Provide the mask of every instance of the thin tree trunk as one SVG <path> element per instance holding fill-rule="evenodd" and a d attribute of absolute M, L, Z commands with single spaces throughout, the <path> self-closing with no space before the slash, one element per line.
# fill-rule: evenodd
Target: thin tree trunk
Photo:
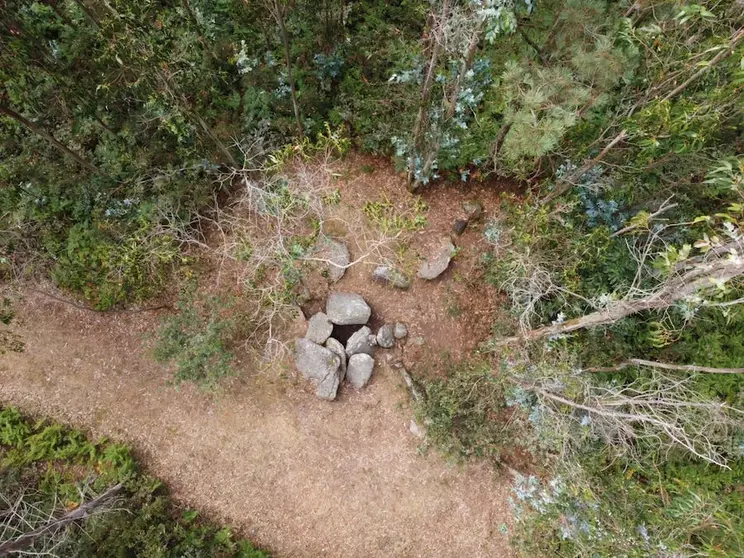
<path fill-rule="evenodd" d="M 156 73 L 163 87 L 181 108 L 187 116 L 201 128 L 203 132 L 224 155 L 227 161 L 235 168 L 239 165 L 228 149 L 213 133 L 206 123 L 197 112 L 192 109 L 188 100 L 185 95 L 181 92 L 177 85 L 172 84 L 170 78 L 162 71 L 157 71 Z"/>
<path fill-rule="evenodd" d="M 543 53 L 549 53 L 554 50 L 552 44 L 555 38 L 556 33 L 562 20 L 561 18 L 555 18 L 555 22 L 549 31 L 548 35 L 545 40 L 542 47 L 538 50 Z"/>
<path fill-rule="evenodd" d="M 667 308 L 697 292 L 718 283 L 727 281 L 744 273 L 744 258 L 738 261 L 722 256 L 707 262 L 667 281 L 658 291 L 644 298 L 629 301 L 621 300 L 610 303 L 606 308 L 590 314 L 561 323 L 530 330 L 519 335 L 502 339 L 495 346 L 502 346 L 520 341 L 532 341 L 546 337 L 559 335 L 582 329 L 611 324 L 636 313 L 648 310 L 657 310 Z"/>
<path fill-rule="evenodd" d="M 42 0 L 42 4 L 49 6 L 61 20 L 69 26 L 70 22 L 69 18 L 59 6 L 57 0 Z"/>
<path fill-rule="evenodd" d="M 284 19 L 284 12 L 279 4 L 279 0 L 273 0 L 273 7 L 272 12 L 280 30 L 284 51 L 292 102 L 298 133 L 301 140 L 304 136 L 304 130 L 298 103 L 297 99 L 296 88 L 292 68 L 290 46 L 289 38 Z"/>
<path fill-rule="evenodd" d="M 460 67 L 455 84 L 446 103 L 445 122 L 450 120 L 454 115 L 459 95 L 464 77 L 468 71 L 472 66 L 480 39 L 481 26 L 479 25 L 474 31 L 465 56 Z M 441 135 L 439 135 L 434 143 L 429 149 L 423 164 L 421 174 L 424 176 L 428 176 L 440 149 L 441 141 Z M 419 187 L 419 182 L 414 182 L 412 191 L 414 191 Z"/>
<path fill-rule="evenodd" d="M 205 133 L 225 156 L 227 160 L 233 167 L 237 167 L 238 163 L 227 148 L 213 133 L 205 122 L 198 113 L 188 110 L 186 114 L 190 114 L 192 118 L 196 121 Z"/>
<path fill-rule="evenodd" d="M 121 17 L 120 15 L 110 3 L 106 0 L 101 0 L 103 4 L 106 8 L 116 19 L 120 19 Z"/>
<path fill-rule="evenodd" d="M 42 137 L 58 150 L 74 159 L 77 163 L 88 170 L 98 174 L 104 174 L 99 169 L 87 161 L 80 155 L 67 147 L 56 139 L 52 135 L 8 107 L 0 105 L 0 114 L 3 114 L 15 120 L 36 134 Z"/>
<path fill-rule="evenodd" d="M 113 137 L 117 137 L 117 135 L 94 111 L 93 116 L 93 117 L 99 125 L 105 131 Z"/>
<path fill-rule="evenodd" d="M 556 183 L 554 190 L 543 199 L 541 203 L 546 204 L 565 193 L 573 187 L 576 180 L 580 179 L 584 174 L 590 170 L 597 164 L 602 161 L 609 151 L 610 151 L 627 136 L 627 132 L 624 128 L 597 156 L 583 164 L 580 168 L 573 172 L 568 176 L 561 179 Z"/>
<path fill-rule="evenodd" d="M 86 16 L 96 29 L 100 29 L 100 22 L 92 12 L 82 0 L 74 0 L 75 4 L 77 4 Z"/>
<path fill-rule="evenodd" d="M 454 114 L 458 97 L 462 86 L 462 81 L 467 72 L 472 66 L 480 39 L 480 25 L 474 32 L 474 34 L 470 42 L 464 59 L 458 73 L 458 78 L 449 99 L 446 115 L 447 119 L 451 119 Z"/>
<path fill-rule="evenodd" d="M 431 31 L 432 49 L 430 59 L 422 89 L 421 99 L 412 134 L 411 147 L 414 153 L 418 152 L 423 142 L 422 139 L 424 132 L 424 123 L 426 119 L 426 113 L 429 106 L 430 99 L 434 78 L 434 74 L 441 50 L 441 31 L 443 28 L 443 22 L 447 19 L 449 11 L 449 0 L 444 0 L 439 20 Z M 415 171 L 414 167 L 415 163 L 412 160 L 408 170 L 408 189 L 412 192 L 416 190 L 419 184 L 415 179 Z"/>
<path fill-rule="evenodd" d="M 529 37 L 521 26 L 518 27 L 520 35 L 528 46 L 530 46 L 535 52 L 542 63 L 547 66 L 548 62 L 539 46 L 533 41 Z"/>
<path fill-rule="evenodd" d="M 497 159 L 506 137 L 512 125 L 513 124 L 509 123 L 501 126 L 493 145 L 492 156 L 493 161 L 494 165 L 494 170 L 497 170 Z"/>
<path fill-rule="evenodd" d="M 46 535 L 54 532 L 74 522 L 87 519 L 96 509 L 104 505 L 118 494 L 123 488 L 123 484 L 117 484 L 94 499 L 88 502 L 82 504 L 77 508 L 58 519 L 53 520 L 42 526 L 28 533 L 22 535 L 13 540 L 0 544 L 0 556 L 6 556 L 12 553 L 19 553 L 34 544 L 37 540 Z"/>
<path fill-rule="evenodd" d="M 725 49 L 721 50 L 709 63 L 701 68 L 681 84 L 674 89 L 661 99 L 661 102 L 668 101 L 687 88 L 692 83 L 698 79 L 721 61 L 732 54 L 739 42 L 744 41 L 744 28 L 735 32 L 732 37 L 730 45 Z"/>

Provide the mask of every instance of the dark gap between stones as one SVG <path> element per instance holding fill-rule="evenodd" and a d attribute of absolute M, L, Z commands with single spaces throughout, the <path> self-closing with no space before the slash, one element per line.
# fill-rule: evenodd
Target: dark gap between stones
<path fill-rule="evenodd" d="M 331 336 L 340 342 L 345 346 L 349 338 L 356 332 L 364 326 L 362 325 L 336 325 L 334 324 Z"/>

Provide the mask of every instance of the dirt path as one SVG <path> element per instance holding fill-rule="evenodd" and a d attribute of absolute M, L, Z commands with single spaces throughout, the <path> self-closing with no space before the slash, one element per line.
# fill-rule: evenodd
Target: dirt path
<path fill-rule="evenodd" d="M 411 413 L 405 407 L 406 395 L 393 371 L 381 367 L 368 389 L 358 394 L 345 391 L 333 405 L 316 399 L 311 393 L 274 374 L 250 374 L 216 399 L 185 387 L 179 391 L 166 385 L 168 372 L 151 361 L 141 343 L 153 330 L 157 317 L 151 314 L 102 315 L 78 309 L 31 292 L 19 307 L 20 331 L 26 344 L 25 353 L 0 355 L 0 401 L 88 428 L 97 436 L 105 435 L 131 443 L 143 454 L 152 472 L 165 480 L 180 500 L 234 525 L 281 556 L 510 556 L 508 544 L 499 527 L 508 520 L 508 479 L 497 480 L 486 466 L 451 467 L 436 456 L 421 456 L 417 451 L 418 440 L 407 431 Z"/>

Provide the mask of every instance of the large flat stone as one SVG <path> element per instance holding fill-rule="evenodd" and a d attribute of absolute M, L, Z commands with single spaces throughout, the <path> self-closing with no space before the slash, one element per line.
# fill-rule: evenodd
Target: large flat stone
<path fill-rule="evenodd" d="M 333 323 L 339 325 L 361 325 L 366 324 L 371 315 L 371 309 L 362 296 L 357 294 L 349 293 L 334 292 L 329 295 L 326 305 L 326 314 Z"/>
<path fill-rule="evenodd" d="M 333 351 L 321 346 L 306 338 L 298 338 L 295 342 L 295 362 L 298 370 L 305 378 L 317 380 L 322 380 L 331 373 L 335 373 L 340 366 L 340 359 Z"/>
<path fill-rule="evenodd" d="M 318 251 L 317 254 L 318 258 L 327 260 L 327 267 L 328 279 L 333 283 L 339 281 L 344 275 L 346 270 L 350 263 L 350 254 L 346 245 L 342 243 L 327 237 L 322 237 L 317 244 Z"/>

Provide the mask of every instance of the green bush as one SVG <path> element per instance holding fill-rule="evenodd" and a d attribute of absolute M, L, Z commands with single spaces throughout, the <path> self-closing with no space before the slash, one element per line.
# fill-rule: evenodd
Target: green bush
<path fill-rule="evenodd" d="M 186 381 L 194 382 L 205 388 L 213 388 L 220 379 L 233 373 L 232 365 L 233 355 L 228 348 L 236 330 L 236 321 L 226 314 L 231 304 L 229 300 L 214 296 L 198 298 L 192 290 L 188 288 L 176 305 L 177 314 L 166 319 L 158 334 L 154 350 L 155 359 L 163 363 L 174 362 L 176 367 L 174 379 L 176 384 Z"/>
<path fill-rule="evenodd" d="M 511 446 L 509 429 L 504 426 L 503 417 L 508 410 L 505 403 L 503 383 L 493 372 L 487 363 L 480 361 L 448 363 L 446 378 L 427 381 L 425 385 L 425 399 L 419 404 L 418 415 L 427 428 L 427 436 L 430 443 L 446 455 L 458 459 L 470 457 L 485 457 L 498 462 L 503 451 Z"/>
<path fill-rule="evenodd" d="M 695 556 L 724 557 L 741 556 L 744 552 L 744 521 L 741 515 L 744 499 L 738 488 L 744 480 L 744 460 L 731 462 L 731 470 L 720 470 L 714 473 L 707 466 L 674 459 L 643 465 L 606 459 L 601 447 L 595 445 L 582 454 L 579 463 L 569 460 L 561 462 L 549 481 L 545 482 L 533 477 L 520 478 L 514 490 L 516 521 L 512 542 L 522 556 L 621 556 L 634 557 Z"/>
<path fill-rule="evenodd" d="M 135 556 L 145 558 L 180 558 L 186 556 L 250 558 L 266 558 L 267 554 L 257 549 L 247 540 L 235 540 L 229 528 L 221 528 L 200 519 L 196 511 L 180 509 L 171 501 L 162 482 L 142 472 L 128 447 L 103 440 L 92 442 L 82 433 L 47 421 L 32 421 L 24 417 L 13 407 L 0 409 L 0 493 L 10 501 L 24 492 L 38 509 L 59 513 L 56 507 L 61 501 L 66 509 L 73 509 L 81 503 L 81 490 L 91 490 L 99 494 L 117 483 L 123 483 L 124 489 L 113 508 L 88 517 L 81 529 L 70 529 L 61 544 L 55 549 L 56 555 L 87 558 Z M 8 534 L 0 528 L 0 544 Z"/>
<path fill-rule="evenodd" d="M 104 310 L 124 301 L 142 301 L 160 292 L 170 275 L 171 268 L 182 258 L 172 236 L 155 234 L 150 225 L 143 221 L 134 232 L 122 238 L 106 234 L 101 228 L 91 228 L 86 225 L 76 225 L 72 227 L 67 238 L 65 248 L 53 271 L 53 277 L 61 287 L 80 293 L 97 309 Z"/>

